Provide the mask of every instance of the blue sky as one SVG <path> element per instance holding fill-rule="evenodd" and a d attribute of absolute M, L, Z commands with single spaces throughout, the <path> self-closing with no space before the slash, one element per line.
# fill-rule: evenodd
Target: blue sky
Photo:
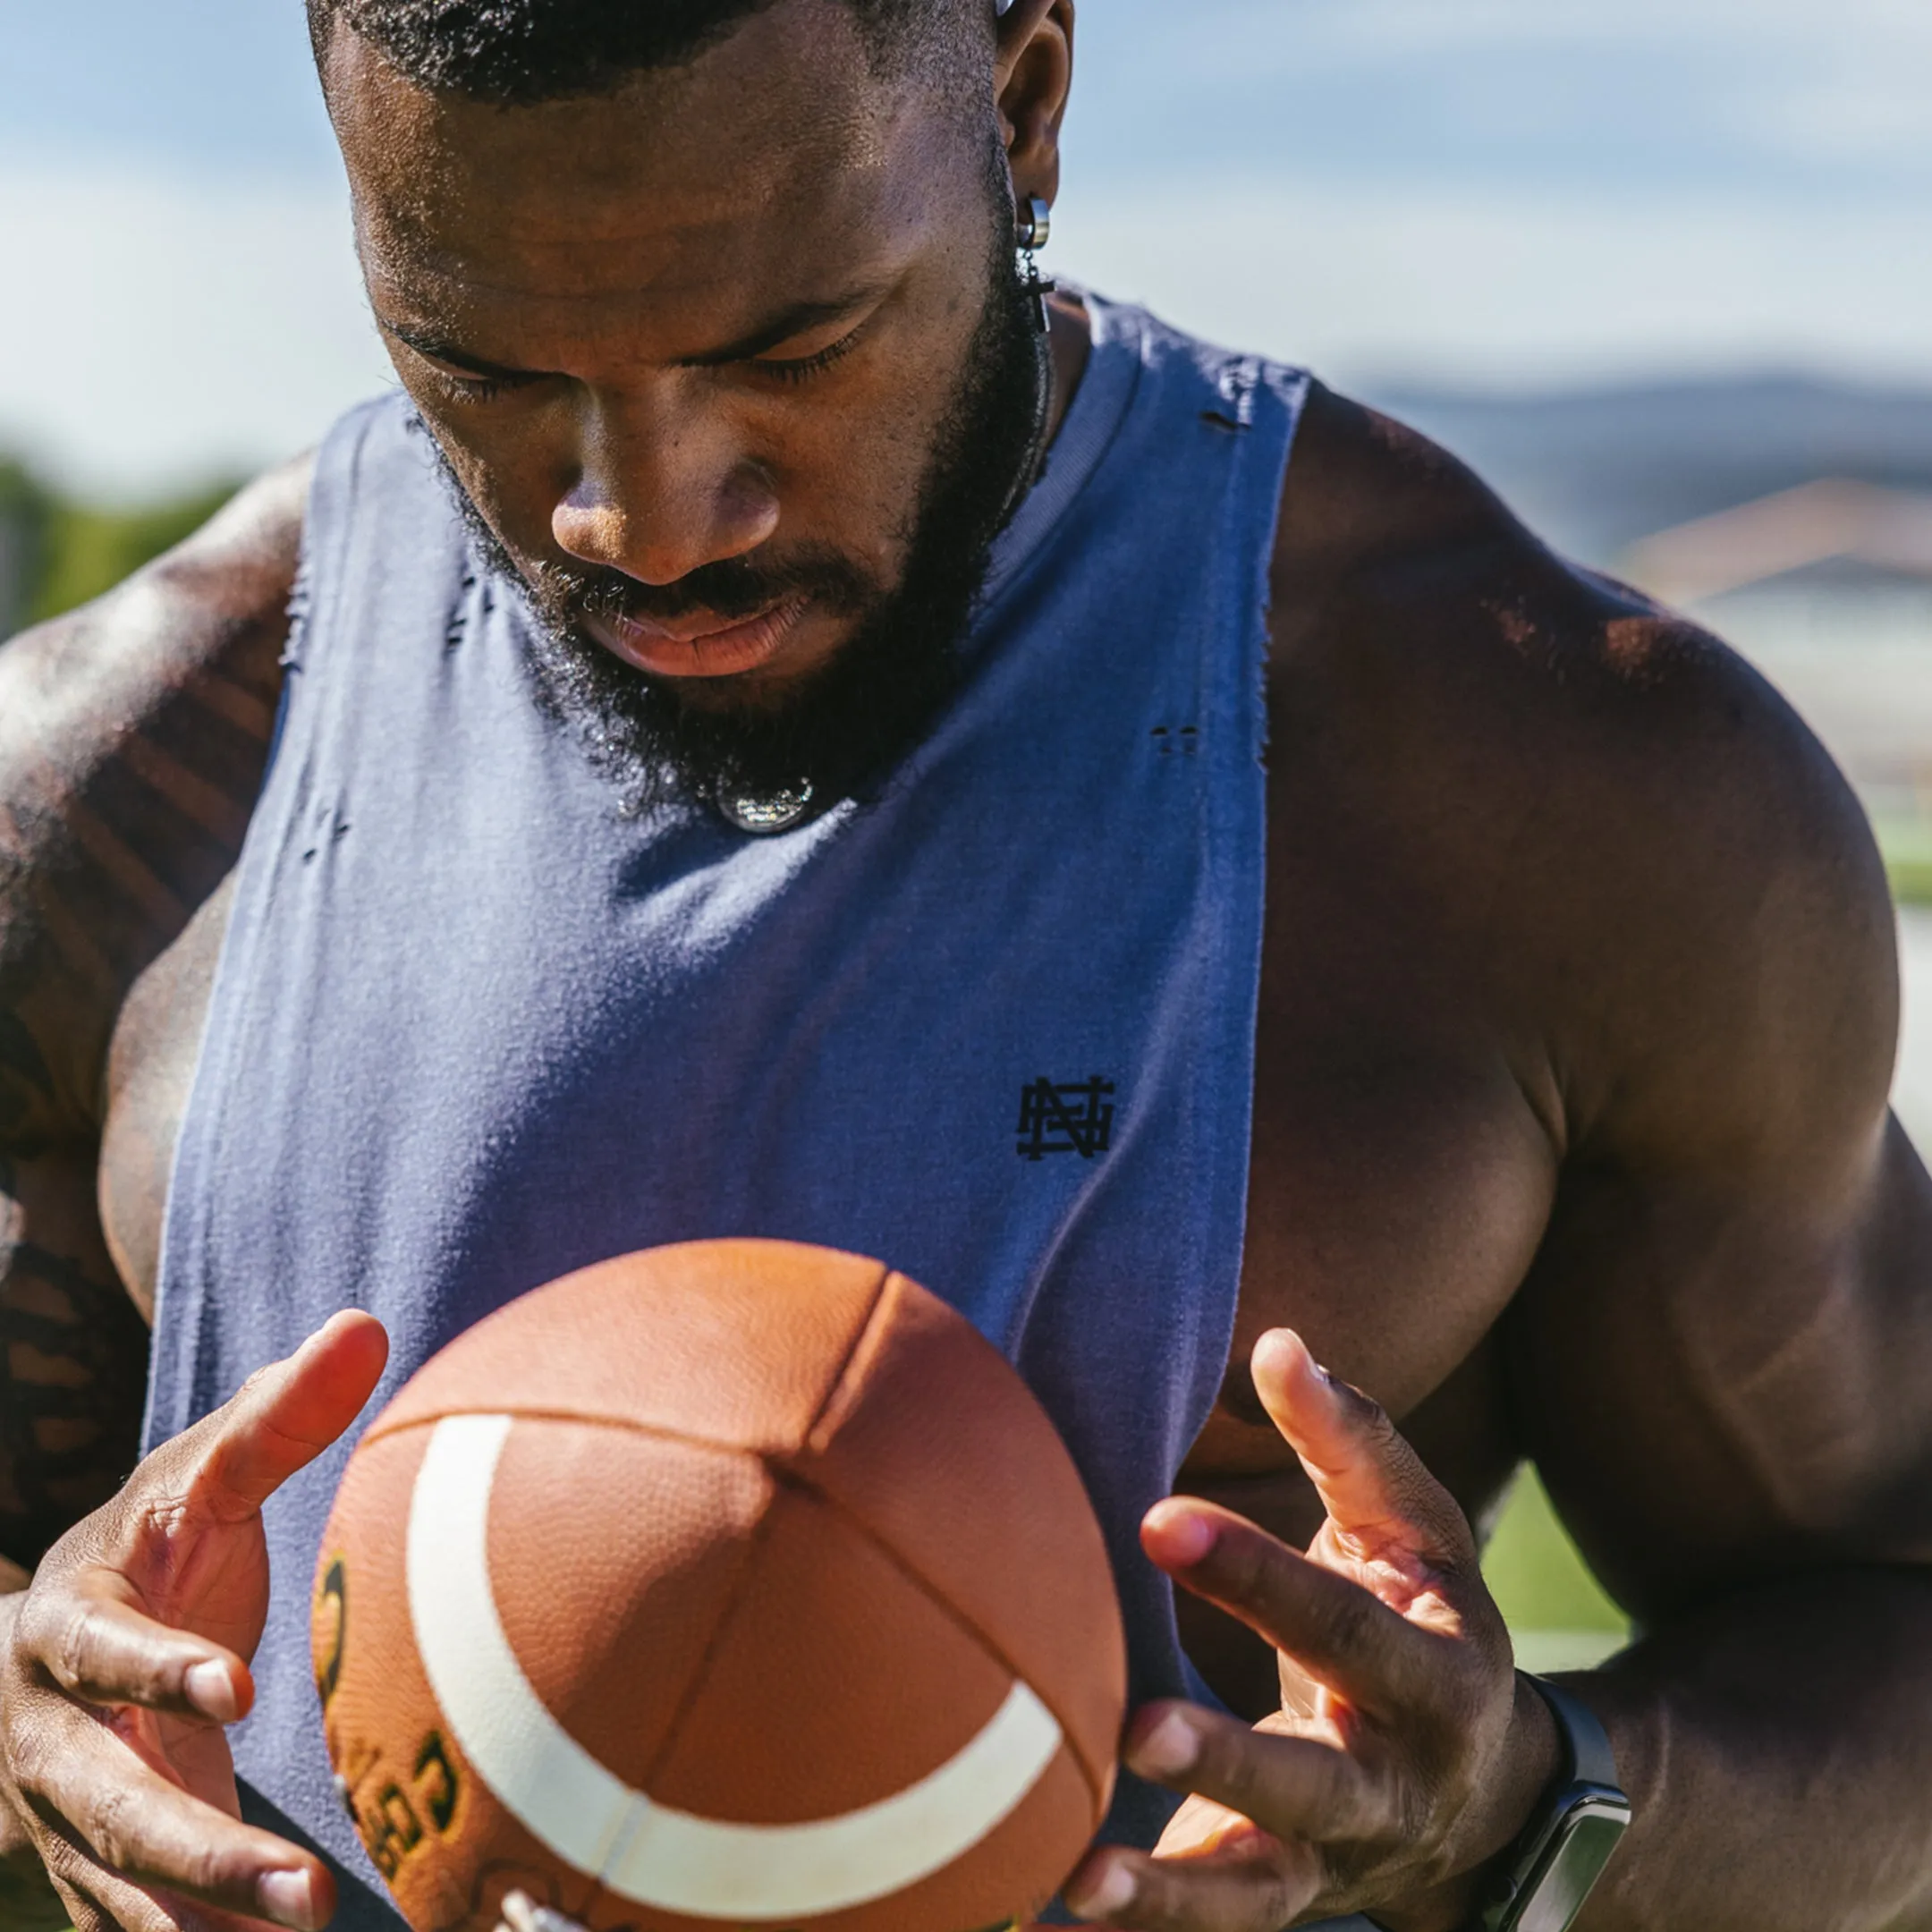
<path fill-rule="evenodd" d="M 1100 285 L 1152 301 L 1184 324 L 1315 365 L 1339 380 L 1541 386 L 1670 372 L 1781 367 L 1932 382 L 1932 5 L 1913 0 L 1086 0 L 1057 263 Z M 95 487 L 131 490 L 296 447 L 384 375 L 357 298 L 339 176 L 309 70 L 300 0 L 0 2 L 0 434 Z"/>

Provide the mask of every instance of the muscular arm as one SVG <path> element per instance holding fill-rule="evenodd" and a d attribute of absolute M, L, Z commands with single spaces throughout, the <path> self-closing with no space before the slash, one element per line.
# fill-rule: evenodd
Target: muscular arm
<path fill-rule="evenodd" d="M 233 869 L 260 779 L 274 719 L 308 472 L 301 463 L 265 477 L 193 538 L 96 604 L 0 648 L 0 1551 L 16 1584 L 52 1540 L 110 1495 L 132 1466 L 146 1379 L 145 1282 L 124 1280 L 104 1237 L 97 1196 L 110 1042 L 132 989 Z"/>
<path fill-rule="evenodd" d="M 1502 1353 L 1504 1439 L 1532 1454 L 1595 1570 L 1649 1632 L 1632 1652 L 1576 1686 L 1611 1724 L 1638 1822 L 1582 1922 L 1586 1932 L 1883 1932 L 1932 1926 L 1932 1183 L 1887 1108 L 1898 1012 L 1894 928 L 1881 867 L 1857 802 L 1817 743 L 1762 681 L 1709 638 L 1550 556 L 1453 463 L 1396 427 L 1318 394 L 1298 451 L 1276 598 L 1278 850 L 1313 820 L 1305 870 L 1270 887 L 1375 996 L 1369 1044 L 1424 1072 L 1357 1155 L 1397 1204 L 1414 1210 L 1439 1170 L 1458 1182 L 1456 1213 L 1367 1217 L 1371 1260 L 1319 1314 L 1324 1355 L 1406 1415 L 1417 1360 L 1459 1360 L 1486 1331 Z M 1487 1094 L 1419 1163 L 1401 1165 L 1409 1127 L 1463 1089 Z M 1326 1233 L 1320 1199 L 1297 1200 L 1284 1277 L 1310 1278 L 1306 1225 Z M 1317 1041 L 1336 1036 L 1350 1011 L 1331 998 Z M 1391 1925 L 1450 1923 L 1426 1908 Z M 1324 1192 L 1346 1203 L 1346 1167 Z"/>
<path fill-rule="evenodd" d="M 1932 1182 L 1887 1106 L 1898 1011 L 1892 914 L 1869 834 L 1829 764 L 1772 697 L 1695 638 L 1641 624 L 1626 637 L 1626 676 L 1656 680 L 1647 703 L 1665 741 L 1632 755 L 1625 825 L 1590 853 L 1593 909 L 1568 935 L 1591 961 L 1596 996 L 1565 1030 L 1578 1047 L 1565 1071 L 1572 1144 L 1545 1246 L 1510 1321 L 1511 1387 L 1529 1445 L 1595 1569 L 1652 1634 L 1582 1689 L 1611 1722 L 1639 1822 L 1585 1924 L 1596 1932 L 1932 1927 L 1932 1847 L 1924 1800 L 1932 1765 Z"/>
<path fill-rule="evenodd" d="M 1482 495 L 1398 452 L 1427 515 L 1403 512 L 1386 562 L 1360 571 L 1350 614 L 1373 685 L 1402 825 L 1452 917 L 1433 948 L 1438 971 L 1477 1001 L 1555 1157 L 1555 1195 L 1534 1259 L 1502 1326 L 1509 1418 L 1598 1574 L 1650 1633 L 1627 1657 L 1576 1682 L 1610 1724 L 1638 1822 L 1582 1922 L 1586 1932 L 1868 1932 L 1932 1926 L 1932 1845 L 1924 1804 L 1932 1758 L 1932 1183 L 1887 1107 L 1898 1019 L 1894 927 L 1881 865 L 1855 798 L 1808 732 L 1754 673 L 1696 630 L 1547 556 Z"/>

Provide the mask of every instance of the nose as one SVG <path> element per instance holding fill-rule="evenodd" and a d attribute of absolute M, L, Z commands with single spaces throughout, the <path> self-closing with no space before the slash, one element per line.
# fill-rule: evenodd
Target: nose
<path fill-rule="evenodd" d="M 650 586 L 673 585 L 704 565 L 741 556 L 770 539 L 780 520 L 776 493 L 767 471 L 745 452 L 729 424 L 696 401 L 597 399 L 586 422 L 576 478 L 552 512 L 552 536 L 561 549 L 582 563 L 615 570 Z"/>

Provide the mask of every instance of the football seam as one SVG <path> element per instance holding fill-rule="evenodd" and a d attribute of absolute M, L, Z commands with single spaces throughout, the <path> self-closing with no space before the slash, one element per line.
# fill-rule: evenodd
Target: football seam
<path fill-rule="evenodd" d="M 575 1422 L 580 1426 L 615 1429 L 717 1454 L 755 1458 L 779 1487 L 802 1489 L 853 1528 L 909 1579 L 994 1661 L 1030 1690 L 1050 1710 L 1097 1807 L 1104 1778 L 1074 1740 L 1074 1732 L 1053 1700 L 1013 1661 L 1001 1646 L 915 1565 L 906 1554 L 845 1503 L 818 1483 L 793 1459 L 795 1452 L 757 1449 L 682 1429 L 642 1422 L 632 1422 L 623 1416 L 594 1416 L 568 1409 L 521 1409 L 515 1412 L 518 1422 Z M 772 1510 L 768 1502 L 747 1539 L 746 1558 L 726 1602 L 726 1607 L 693 1670 L 691 1682 L 678 1699 L 678 1723 L 702 1686 L 703 1675 L 740 1603 L 740 1593 L 753 1568 L 753 1556 Z M 373 1430 L 362 1441 L 391 1441 L 419 1429 L 430 1429 L 453 1417 L 493 1413 L 484 1409 L 453 1409 L 431 1416 L 414 1416 L 379 1433 Z M 665 1755 L 676 1741 L 676 1723 L 666 1733 Z M 878 1309 L 877 1301 L 864 1326 L 869 1328 Z M 663 1755 L 653 1761 L 653 1773 L 663 1766 Z M 844 1368 L 841 1368 L 834 1387 L 844 1380 Z"/>
<path fill-rule="evenodd" d="M 773 1482 L 773 1492 L 747 1536 L 743 1555 L 716 1622 L 679 1694 L 663 1733 L 661 1744 L 642 1777 L 646 1787 L 655 1781 L 682 1741 L 683 1726 L 705 1690 L 712 1668 L 751 1589 L 770 1531 L 774 1510 L 787 1490 L 823 1507 L 876 1550 L 965 1637 L 1015 1682 L 1023 1683 L 1046 1706 L 1088 1789 L 1096 1813 L 1101 1812 L 1106 1770 L 1089 1763 L 1085 1750 L 1055 1697 L 1049 1695 L 973 1617 L 950 1598 L 888 1538 L 856 1512 L 785 1458 L 660 1432 L 650 1432 L 695 1446 L 757 1460 Z M 614 1423 L 606 1425 L 624 1429 L 634 1425 Z M 547 1419 L 531 1411 L 531 1419 Z"/>
<path fill-rule="evenodd" d="M 640 1789 L 650 1789 L 680 1744 L 683 1729 L 708 1682 L 712 1668 L 747 1599 L 771 1534 L 775 1506 L 783 1492 L 775 1481 L 746 1538 L 741 1562 L 719 1611 L 665 1724 L 658 1750 L 648 1762 L 640 1780 Z"/>
<path fill-rule="evenodd" d="M 1045 1704 L 1059 1727 L 1064 1743 L 1088 1787 L 1097 1812 L 1105 1809 L 1100 1805 L 1106 1776 L 1087 1762 L 1087 1756 L 1055 1698 L 1032 1680 L 979 1623 L 930 1580 L 896 1545 L 848 1505 L 798 1469 L 781 1466 L 770 1469 L 775 1482 L 804 1491 L 862 1538 L 1016 1683 L 1023 1683 Z"/>
<path fill-rule="evenodd" d="M 433 1428 L 443 1421 L 477 1415 L 509 1414 L 514 1421 L 573 1424 L 622 1431 L 693 1448 L 764 1460 L 795 1453 L 791 1448 L 767 1444 L 733 1441 L 687 1428 L 579 1410 L 548 1407 L 506 1410 L 482 1402 L 425 1412 L 388 1425 L 375 1424 L 360 1440 L 356 1447 L 397 1438 L 418 1429 Z"/>
<path fill-rule="evenodd" d="M 1025 1682 L 1050 1710 L 1097 1811 L 1106 1779 L 1103 1768 L 1091 1764 L 1056 1700 L 1036 1684 L 980 1623 L 943 1592 L 893 1541 L 800 1467 L 796 1451 L 762 1449 L 661 1425 L 566 1410 L 530 1409 L 513 1411 L 516 1422 L 562 1422 L 628 1432 L 721 1455 L 757 1459 L 778 1491 L 800 1491 L 834 1513 L 877 1550 L 957 1628 L 1017 1682 Z M 681 1691 L 646 1779 L 654 1778 L 676 1748 L 683 1727 L 750 1589 L 769 1527 L 775 1493 L 750 1530 L 741 1563 L 717 1620 Z M 831 1405 L 877 1318 L 893 1270 L 883 1272 L 870 1308 L 813 1419 L 812 1430 Z M 372 1428 L 363 1442 L 395 1439 L 458 1416 L 496 1412 L 481 1407 L 465 1407 L 411 1418 L 386 1428 Z"/>
<path fill-rule="evenodd" d="M 763 1458 L 806 1452 L 878 1321 L 886 1287 L 896 1271 L 880 1263 L 880 1274 L 844 1351 L 794 1443 L 782 1445 L 728 1441 L 686 1428 L 555 1406 L 505 1408 L 475 1401 L 440 1406 L 390 1423 L 379 1415 L 354 1446 L 389 1439 L 458 1417 L 504 1413 L 519 1421 L 567 1422 L 630 1430 L 654 1439 Z"/>
<path fill-rule="evenodd" d="M 805 1428 L 801 1432 L 794 1453 L 805 1452 L 812 1443 L 827 1414 L 833 1410 L 857 1363 L 862 1359 L 878 1325 L 886 1302 L 886 1292 L 896 1271 L 883 1262 L 863 1318 L 856 1326 L 848 1347 L 831 1377 Z"/>

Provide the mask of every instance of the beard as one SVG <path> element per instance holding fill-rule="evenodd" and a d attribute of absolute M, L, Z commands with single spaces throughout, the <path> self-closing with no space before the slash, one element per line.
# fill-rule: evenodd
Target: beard
<path fill-rule="evenodd" d="M 616 571 L 544 564 L 526 576 L 481 516 L 433 436 L 428 440 L 485 565 L 519 589 L 533 620 L 531 646 L 538 703 L 574 730 L 631 813 L 681 801 L 716 803 L 744 825 L 741 801 L 776 801 L 774 829 L 847 798 L 867 799 L 932 727 L 963 682 L 962 646 L 984 590 L 994 541 L 1021 495 L 1042 435 L 1046 349 L 1029 292 L 1013 271 L 1013 218 L 1004 192 L 997 199 L 987 299 L 902 534 L 906 560 L 897 585 L 880 585 L 838 552 L 821 546 L 768 564 L 749 556 L 704 565 L 670 587 L 649 587 Z M 622 661 L 585 631 L 586 617 L 677 618 L 697 611 L 739 622 L 799 597 L 852 623 L 853 631 L 829 662 L 793 688 L 758 691 L 743 676 L 709 681 L 708 703 L 691 703 L 674 680 L 654 677 Z"/>

